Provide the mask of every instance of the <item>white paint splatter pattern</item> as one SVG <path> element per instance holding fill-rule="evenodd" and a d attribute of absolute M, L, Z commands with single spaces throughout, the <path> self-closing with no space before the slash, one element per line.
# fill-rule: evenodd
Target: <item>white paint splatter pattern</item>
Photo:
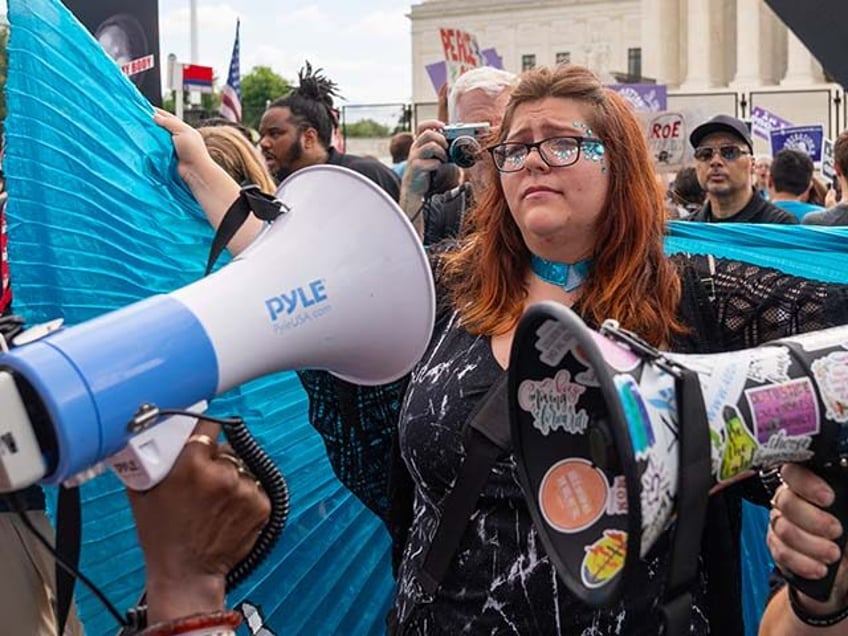
<path fill-rule="evenodd" d="M 400 432 L 401 452 L 415 485 L 413 520 L 399 573 L 397 608 L 407 634 L 506 634 L 631 635 L 646 629 L 658 633 L 652 606 L 661 593 L 663 559 L 650 558 L 636 571 L 633 582 L 639 597 L 607 610 L 590 610 L 571 596 L 556 574 L 531 521 L 518 480 L 514 456 L 502 457 L 493 469 L 446 576 L 434 599 L 424 594 L 416 577 L 440 517 L 439 504 L 452 486 L 464 456 L 462 428 L 470 412 L 502 371 L 491 353 L 491 339 L 473 336 L 460 328 L 454 315 L 443 332 L 437 336 L 413 376 L 401 415 Z M 708 634 L 708 628 L 702 612 L 696 612 L 691 634 Z M 696 594 L 696 605 L 703 600 Z"/>

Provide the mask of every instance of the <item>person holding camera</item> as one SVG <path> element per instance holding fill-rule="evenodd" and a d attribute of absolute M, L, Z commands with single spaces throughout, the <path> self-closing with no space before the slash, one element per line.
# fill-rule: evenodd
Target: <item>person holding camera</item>
<path fill-rule="evenodd" d="M 447 106 L 451 127 L 438 120 L 427 120 L 418 125 L 416 139 L 411 148 L 401 186 L 400 204 L 415 226 L 425 245 L 432 245 L 444 239 L 458 236 L 465 212 L 473 206 L 475 191 L 482 191 L 487 171 L 476 160 L 487 161 L 479 152 L 500 124 L 509 94 L 516 81 L 516 76 L 509 72 L 489 67 L 481 67 L 469 71 L 459 77 L 450 89 Z M 457 164 L 464 170 L 465 182 L 445 193 L 434 193 L 434 177 L 443 165 L 450 163 Z"/>

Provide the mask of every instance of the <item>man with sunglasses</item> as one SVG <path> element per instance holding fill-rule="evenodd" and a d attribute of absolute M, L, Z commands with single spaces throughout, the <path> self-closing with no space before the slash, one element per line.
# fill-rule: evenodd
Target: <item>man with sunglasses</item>
<path fill-rule="evenodd" d="M 718 223 L 725 222 L 797 224 L 799 220 L 792 214 L 780 209 L 766 201 L 755 191 L 753 183 L 753 143 L 745 123 L 731 116 L 717 115 L 694 129 L 689 138 L 694 149 L 695 165 L 699 182 L 707 194 L 706 204 L 689 219 L 693 221 Z"/>

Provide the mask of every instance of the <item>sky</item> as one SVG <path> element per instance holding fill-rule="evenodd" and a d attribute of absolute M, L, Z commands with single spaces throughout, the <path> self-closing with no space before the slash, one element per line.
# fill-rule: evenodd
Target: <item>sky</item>
<path fill-rule="evenodd" d="M 306 58 L 316 67 L 324 68 L 328 77 L 337 82 L 347 104 L 390 103 L 410 101 L 412 90 L 410 21 L 405 17 L 416 0 L 231 0 L 197 0 L 198 16 L 198 64 L 213 67 L 222 84 L 226 79 L 235 31 L 236 19 L 241 18 L 241 75 L 258 65 L 268 66 L 287 79 L 293 81 Z M 190 63 L 190 0 L 159 0 L 161 57 L 164 61 L 171 52 L 181 61 Z M 7 0 L 0 0 L 0 12 L 5 13 Z"/>

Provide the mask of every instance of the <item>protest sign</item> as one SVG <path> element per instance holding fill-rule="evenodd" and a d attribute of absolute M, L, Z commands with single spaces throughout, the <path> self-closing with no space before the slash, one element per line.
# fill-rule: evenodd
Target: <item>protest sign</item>
<path fill-rule="evenodd" d="M 763 108 L 755 105 L 751 110 L 751 133 L 766 140 L 770 140 L 770 131 L 793 126 L 792 123 Z"/>
<path fill-rule="evenodd" d="M 617 84 L 606 86 L 615 91 L 629 102 L 635 111 L 640 112 L 659 112 L 667 110 L 667 87 L 664 85 L 648 84 Z"/>
<path fill-rule="evenodd" d="M 161 105 L 161 88 L 159 53 L 159 17 L 157 0 L 67 0 L 63 0 L 64 4 L 93 35 L 110 56 L 116 62 L 135 85 L 153 105 Z"/>
<path fill-rule="evenodd" d="M 834 164 L 833 148 L 834 142 L 829 139 L 824 139 L 822 155 L 822 164 L 821 171 L 824 176 L 829 179 L 834 179 L 836 175 Z"/>
<path fill-rule="evenodd" d="M 644 130 L 652 159 L 658 172 L 674 172 L 684 167 L 687 159 L 688 138 L 687 119 L 682 112 L 665 112 L 655 113 L 643 112 L 638 114 Z"/>
<path fill-rule="evenodd" d="M 799 150 L 808 154 L 815 164 L 822 161 L 824 134 L 823 126 L 819 125 L 795 126 L 770 131 L 771 152 L 774 157 L 781 149 L 788 148 Z"/>
<path fill-rule="evenodd" d="M 435 63 L 426 65 L 425 68 L 432 85 L 435 93 L 438 94 L 441 88 L 447 82 L 448 74 L 446 61 L 440 61 Z M 494 68 L 503 69 L 503 59 L 499 55 L 494 47 L 481 50 L 484 61 L 484 65 Z"/>
<path fill-rule="evenodd" d="M 461 29 L 445 28 L 440 28 L 439 31 L 445 58 L 448 85 L 452 84 L 458 77 L 468 70 L 485 65 L 484 58 L 474 35 Z"/>

